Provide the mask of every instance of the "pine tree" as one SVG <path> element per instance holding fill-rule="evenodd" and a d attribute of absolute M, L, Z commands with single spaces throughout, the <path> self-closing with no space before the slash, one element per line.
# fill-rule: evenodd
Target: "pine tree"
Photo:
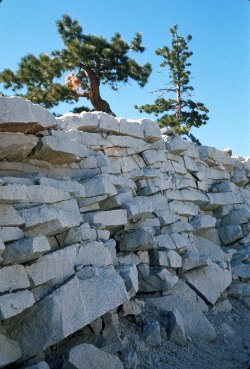
<path fill-rule="evenodd" d="M 141 112 L 152 113 L 157 117 L 161 115 L 158 119 L 158 123 L 160 127 L 169 126 L 173 128 L 176 133 L 187 135 L 193 141 L 200 143 L 190 132 L 192 127 L 199 127 L 202 125 L 206 124 L 209 118 L 207 117 L 208 110 L 203 103 L 192 101 L 190 91 L 193 91 L 193 87 L 189 85 L 191 72 L 187 69 L 191 66 L 189 59 L 193 54 L 188 47 L 189 42 L 192 40 L 192 36 L 188 35 L 186 39 L 178 34 L 178 26 L 174 25 L 170 30 L 171 36 L 172 36 L 171 47 L 165 46 L 156 50 L 156 55 L 162 56 L 164 60 L 159 66 L 163 68 L 167 66 L 169 69 L 169 76 L 170 82 L 166 84 L 166 87 L 157 90 L 160 94 L 153 104 L 147 104 L 140 106 L 134 106 Z M 162 97 L 165 93 L 169 94 L 172 98 L 166 99 Z"/>
<path fill-rule="evenodd" d="M 100 84 L 109 85 L 113 90 L 117 90 L 119 82 L 127 83 L 131 79 L 136 81 L 142 87 L 146 84 L 151 71 L 151 65 L 147 63 L 143 65 L 138 64 L 135 60 L 129 57 L 129 52 L 143 52 L 145 48 L 142 45 L 142 34 L 136 33 L 134 38 L 130 44 L 121 38 L 120 33 L 115 33 L 110 42 L 104 37 L 88 34 L 84 34 L 81 26 L 77 20 L 72 20 L 69 15 L 63 15 L 62 19 L 57 21 L 57 28 L 64 44 L 64 49 L 52 51 L 50 55 L 43 53 L 37 57 L 31 54 L 25 56 L 21 59 L 17 72 L 7 69 L 0 73 L 0 82 L 4 83 L 4 88 L 13 90 L 14 92 L 22 90 L 18 95 L 29 99 L 34 102 L 42 105 L 47 108 L 51 108 L 63 101 L 70 102 L 77 101 L 83 97 L 90 101 L 94 109 L 98 111 L 103 111 L 114 115 L 107 101 L 102 99 L 100 93 Z M 65 84 L 60 82 L 65 72 L 67 75 Z"/>

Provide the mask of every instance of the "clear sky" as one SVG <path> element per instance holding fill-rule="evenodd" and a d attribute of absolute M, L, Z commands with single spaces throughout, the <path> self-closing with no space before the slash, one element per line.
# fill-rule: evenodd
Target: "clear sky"
<path fill-rule="evenodd" d="M 0 6 L 0 71 L 7 67 L 16 70 L 19 59 L 28 53 L 37 55 L 42 52 L 48 52 L 63 47 L 58 35 L 55 22 L 64 12 L 79 20 L 85 32 L 110 38 L 115 32 L 120 32 L 125 40 L 130 41 L 137 30 L 143 34 L 143 43 L 147 49 L 142 55 L 133 55 L 140 63 L 151 62 L 154 70 L 147 85 L 142 89 L 134 82 L 127 86 L 121 85 L 118 93 L 112 91 L 107 87 L 101 89 L 102 97 L 108 101 L 116 115 L 131 118 L 147 117 L 134 109 L 134 104 L 152 103 L 156 96 L 150 93 L 168 82 L 168 73 L 159 67 L 161 58 L 153 53 L 155 49 L 171 42 L 169 28 L 178 23 L 180 35 L 192 34 L 193 38 L 190 44 L 190 49 L 194 54 L 191 59 L 192 64 L 191 71 L 192 75 L 191 84 L 194 88 L 193 100 L 203 102 L 210 110 L 208 124 L 192 131 L 204 145 L 213 146 L 219 149 L 232 148 L 234 155 L 250 156 L 250 64 L 250 25 L 250 0 L 244 0 L 96 0 L 90 1 L 78 0 L 3 0 Z M 71 105 L 62 104 L 52 111 L 63 113 L 72 109 Z M 87 105 L 84 100 L 80 105 Z M 153 119 L 153 115 L 148 117 Z"/>

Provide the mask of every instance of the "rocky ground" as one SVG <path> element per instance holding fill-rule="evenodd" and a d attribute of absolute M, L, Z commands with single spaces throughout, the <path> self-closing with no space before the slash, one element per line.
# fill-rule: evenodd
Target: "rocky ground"
<path fill-rule="evenodd" d="M 250 322 L 249 303 L 230 298 L 230 302 L 232 306 L 231 311 L 220 311 L 220 307 L 212 309 L 206 316 L 213 325 L 217 334 L 215 341 L 210 343 L 196 342 L 189 339 L 186 347 L 179 346 L 167 339 L 167 335 L 162 331 L 161 337 L 162 339 L 160 347 L 152 347 L 144 343 L 141 337 L 141 321 L 128 322 L 127 319 L 122 322 L 123 326 L 122 330 L 123 334 L 127 336 L 131 346 L 137 353 L 138 360 L 139 364 L 136 369 L 234 369 L 248 369 L 250 366 Z M 130 362 L 132 368 L 133 354 L 130 353 Z"/>

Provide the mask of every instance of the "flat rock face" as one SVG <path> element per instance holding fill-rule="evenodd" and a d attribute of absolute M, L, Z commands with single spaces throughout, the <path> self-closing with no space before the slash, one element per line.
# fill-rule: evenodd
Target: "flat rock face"
<path fill-rule="evenodd" d="M 208 303 L 213 304 L 218 300 L 224 290 L 231 284 L 232 280 L 232 273 L 230 269 L 222 269 L 218 264 L 212 263 L 211 265 L 185 273 L 185 277 L 187 281 L 187 283 L 200 293 Z"/>
<path fill-rule="evenodd" d="M 37 144 L 39 139 L 33 135 L 26 135 L 18 133 L 13 134 L 9 133 L 1 133 L 0 140 L 0 160 L 17 161 L 21 161 L 27 158 Z"/>
<path fill-rule="evenodd" d="M 101 269 L 90 268 L 88 271 L 84 271 L 59 288 L 32 307 L 19 314 L 18 318 L 13 318 L 8 326 L 8 330 L 11 337 L 18 341 L 22 349 L 23 355 L 23 359 L 29 358 L 37 354 L 46 348 L 58 342 L 91 322 L 108 311 L 113 309 L 121 304 L 128 299 L 127 293 L 123 282 L 120 276 L 115 272 L 113 268 Z"/>
<path fill-rule="evenodd" d="M 14 132 L 33 133 L 57 126 L 56 125 L 56 121 L 54 116 L 45 109 L 38 105 L 31 103 L 31 102 L 20 97 L 0 97 L 0 131 L 7 132 Z"/>
<path fill-rule="evenodd" d="M 0 368 L 2 368 L 7 367 L 5 366 L 14 362 L 21 357 L 21 349 L 18 343 L 6 337 L 5 335 L 0 333 Z"/>

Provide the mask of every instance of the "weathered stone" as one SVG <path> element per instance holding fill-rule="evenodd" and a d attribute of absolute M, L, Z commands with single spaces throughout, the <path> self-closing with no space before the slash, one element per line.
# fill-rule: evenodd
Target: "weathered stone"
<path fill-rule="evenodd" d="M 34 300 L 33 293 L 29 291 L 25 290 L 26 291 L 21 291 L 13 293 L 11 293 L 0 296 L 0 320 L 3 320 L 14 316 L 21 313 L 23 310 L 27 308 L 32 306 L 35 302 Z"/>
<path fill-rule="evenodd" d="M 219 193 L 223 192 L 237 192 L 237 188 L 235 184 L 229 181 L 225 181 L 223 182 L 222 182 L 213 186 L 212 191 L 215 192 Z"/>
<path fill-rule="evenodd" d="M 86 195 L 84 187 L 82 184 L 76 181 L 70 180 L 59 180 L 51 178 L 46 177 L 43 177 L 39 178 L 39 184 L 45 186 L 49 186 L 49 188 L 54 187 L 63 191 L 66 192 L 70 193 L 74 198 L 84 198 Z"/>
<path fill-rule="evenodd" d="M 191 202 L 176 201 L 172 201 L 168 204 L 170 205 L 170 209 L 180 215 L 189 216 L 193 216 L 198 215 L 199 211 L 199 207 Z"/>
<path fill-rule="evenodd" d="M 132 193 L 130 189 L 126 189 L 126 188 L 116 195 L 115 195 L 104 201 L 103 201 L 101 205 L 103 210 L 108 210 L 120 208 L 126 203 L 130 201 L 132 198 Z"/>
<path fill-rule="evenodd" d="M 12 205 L 7 205 L 1 204 L 0 207 L 0 226 L 20 226 L 24 224 L 25 222 L 24 220 L 14 208 Z"/>
<path fill-rule="evenodd" d="M 184 252 L 187 248 L 189 246 L 190 242 L 187 236 L 185 236 L 185 234 L 172 233 L 171 236 L 172 239 L 174 243 L 176 248 L 180 253 Z"/>
<path fill-rule="evenodd" d="M 76 129 L 80 131 L 89 132 L 90 132 L 98 128 L 99 122 L 99 116 L 100 115 L 95 112 L 91 113 L 87 112 L 81 112 L 80 114 L 68 113 L 67 113 L 60 117 L 56 119 L 60 127 L 66 131 L 74 130 Z"/>
<path fill-rule="evenodd" d="M 137 138 L 144 139 L 144 133 L 142 123 L 141 125 L 138 121 L 129 119 L 118 118 L 119 123 L 120 127 L 120 134 L 125 135 L 132 136 Z"/>
<path fill-rule="evenodd" d="M 192 218 L 191 222 L 190 222 L 193 228 L 196 233 L 205 229 L 212 228 L 214 228 L 216 224 L 216 218 L 213 217 L 209 215 L 199 215 Z"/>
<path fill-rule="evenodd" d="M 172 211 L 168 210 L 157 210 L 159 211 L 155 211 L 154 213 L 159 219 L 161 226 L 168 225 L 176 222 L 180 219 L 178 215 Z"/>
<path fill-rule="evenodd" d="M 186 338 L 184 325 L 182 317 L 178 309 L 175 309 L 170 312 L 170 321 L 169 336 L 169 340 L 181 346 L 185 346 L 187 343 Z"/>
<path fill-rule="evenodd" d="M 50 162 L 51 164 L 56 165 L 71 163 L 76 161 L 80 161 L 81 158 L 87 157 L 90 153 L 89 149 L 85 146 L 76 142 L 72 141 L 65 137 L 45 136 L 41 140 L 38 144 L 34 153 L 33 158 Z"/>
<path fill-rule="evenodd" d="M 26 135 L 19 133 L 14 134 L 10 133 L 1 133 L 0 140 L 0 160 L 19 161 L 26 159 L 38 142 L 38 137 L 31 135 Z M 0 125 L 1 127 L 1 122 Z"/>
<path fill-rule="evenodd" d="M 86 265 L 99 266 L 105 266 L 112 265 L 113 261 L 110 253 L 107 246 L 106 248 L 102 242 L 95 242 L 97 241 L 82 245 L 79 246 L 77 257 L 81 265 L 86 266 Z"/>
<path fill-rule="evenodd" d="M 175 223 L 170 225 L 169 230 L 170 233 L 177 233 L 188 232 L 192 232 L 193 230 L 193 228 L 191 224 L 184 221 L 179 221 Z"/>
<path fill-rule="evenodd" d="M 139 229 L 132 232 L 128 233 L 125 234 L 119 242 L 119 247 L 121 251 L 126 251 L 124 252 L 131 251 L 148 250 L 153 249 L 155 240 L 154 235 L 152 229 Z"/>
<path fill-rule="evenodd" d="M 0 202 L 8 204 L 15 203 L 43 203 L 47 204 L 54 203 L 70 199 L 71 198 L 68 193 L 56 188 L 48 186 L 33 185 L 29 186 L 23 185 L 9 185 L 5 186 L 0 186 Z"/>
<path fill-rule="evenodd" d="M 230 296 L 241 298 L 248 297 L 246 298 L 250 298 L 250 286 L 249 284 L 236 281 L 237 282 L 232 283 L 232 284 L 230 287 L 228 294 Z"/>
<path fill-rule="evenodd" d="M 28 276 L 24 267 L 20 265 L 12 265 L 14 266 L 9 266 L 1 268 L 0 271 L 0 293 L 9 291 L 28 288 L 30 286 L 30 282 L 29 281 Z"/>
<path fill-rule="evenodd" d="M 221 151 L 216 149 L 212 147 L 204 146 L 200 146 L 200 159 L 206 163 L 210 166 L 221 165 L 221 164 L 225 166 L 226 168 L 231 169 L 233 166 L 233 160 L 227 152 Z"/>
<path fill-rule="evenodd" d="M 232 243 L 242 238 L 243 237 L 243 233 L 241 227 L 238 225 L 229 225 L 227 226 L 226 226 L 218 228 L 218 233 L 221 240 L 224 245 L 227 245 Z"/>
<path fill-rule="evenodd" d="M 123 264 L 128 265 L 136 265 L 140 264 L 140 260 L 136 253 L 132 252 L 126 253 L 122 252 L 118 254 L 117 257 L 118 264 L 123 265 Z"/>
<path fill-rule="evenodd" d="M 112 267 L 99 269 L 93 268 L 86 271 L 82 271 L 81 275 L 72 279 L 39 302 L 32 307 L 27 309 L 17 316 L 12 318 L 9 323 L 7 328 L 10 336 L 19 342 L 23 352 L 22 360 L 24 360 L 37 354 L 52 345 L 62 340 L 68 336 L 96 319 L 100 316 L 118 306 L 127 300 L 127 293 L 123 282 L 120 276 L 115 272 Z"/>
<path fill-rule="evenodd" d="M 201 257 L 205 257 L 210 259 L 213 262 L 217 262 L 221 261 L 223 262 L 227 262 L 231 261 L 232 256 L 231 253 L 225 253 L 219 245 L 209 240 L 205 239 L 204 238 L 195 236 L 194 239 L 194 245 L 197 251 Z"/>
<path fill-rule="evenodd" d="M 37 261 L 30 265 L 26 266 L 26 270 L 33 285 L 34 286 L 38 286 L 47 282 L 61 283 L 72 276 L 75 272 L 74 267 L 74 263 L 77 247 L 73 248 L 68 247 L 40 257 Z"/>
<path fill-rule="evenodd" d="M 123 303 L 121 311 L 121 315 L 123 316 L 136 315 L 140 315 L 142 312 L 142 307 L 144 306 L 144 302 L 137 299 L 133 300 L 130 300 Z"/>
<path fill-rule="evenodd" d="M 200 191 L 196 189 L 184 189 L 182 190 L 177 191 L 175 190 L 167 190 L 166 193 L 167 198 L 171 200 L 186 201 L 192 202 L 193 204 L 200 205 L 204 205 L 208 204 L 208 200 L 207 196 Z"/>
<path fill-rule="evenodd" d="M 17 263 L 21 264 L 36 259 L 45 252 L 50 250 L 50 245 L 46 237 L 42 236 L 31 238 L 23 238 L 15 242 L 7 244 L 5 251 L 2 256 L 5 264 Z"/>
<path fill-rule="evenodd" d="M 214 305 L 215 303 L 227 287 L 231 284 L 232 280 L 232 275 L 231 270 L 227 269 L 222 269 L 218 264 L 212 263 L 211 265 L 204 267 L 200 269 L 194 269 L 186 273 L 185 272 L 185 277 L 188 283 L 199 292 L 208 303 Z"/>
<path fill-rule="evenodd" d="M 211 260 L 207 257 L 205 256 L 201 256 L 197 253 L 188 251 L 188 252 L 185 253 L 183 258 L 182 259 L 182 271 L 185 272 L 194 269 L 203 267 L 211 264 Z"/>
<path fill-rule="evenodd" d="M 5 335 L 1 333 L 0 334 L 0 368 L 4 368 L 9 364 L 10 364 L 14 362 L 20 358 L 22 354 L 21 349 L 19 345 L 16 341 L 10 339 Z"/>
<path fill-rule="evenodd" d="M 179 154 L 183 152 L 188 149 L 188 142 L 184 140 L 179 136 L 170 136 L 166 138 L 166 148 L 170 153 Z"/>
<path fill-rule="evenodd" d="M 216 207 L 222 206 L 238 204 L 242 202 L 241 197 L 239 194 L 232 192 L 224 192 L 222 193 L 207 193 L 208 199 L 209 199 L 209 203 L 206 205 L 206 209 L 208 210 L 212 210 L 218 208 Z"/>
<path fill-rule="evenodd" d="M 182 259 L 180 255 L 176 252 L 174 250 L 164 251 L 159 251 L 155 250 L 151 252 L 150 253 L 150 264 L 153 265 L 157 265 L 164 266 L 172 268 L 180 268 L 182 265 Z"/>
<path fill-rule="evenodd" d="M 143 328 L 143 335 L 147 344 L 148 344 L 153 347 L 159 347 L 161 344 L 161 338 L 160 325 L 158 321 L 150 321 L 146 323 Z"/>
<path fill-rule="evenodd" d="M 230 212 L 231 213 L 225 216 L 221 219 L 221 226 L 235 225 L 239 225 L 245 223 L 247 223 L 250 219 L 250 210 L 248 211 L 247 209 L 243 208 L 241 209 Z"/>
<path fill-rule="evenodd" d="M 148 274 L 149 275 L 144 275 L 142 279 L 139 273 L 139 292 L 151 292 L 168 290 L 172 288 L 178 281 L 178 277 L 172 274 L 165 268 L 162 268 L 158 270 L 160 271 L 155 271 L 150 274 L 150 270 Z"/>
<path fill-rule="evenodd" d="M 86 197 L 94 197 L 102 195 L 108 195 L 108 197 L 113 196 L 117 194 L 117 192 L 113 184 L 102 175 L 100 175 L 81 183 L 84 188 Z"/>
<path fill-rule="evenodd" d="M 123 365 L 117 357 L 113 355 L 107 353 L 90 344 L 83 344 L 76 346 L 69 351 L 68 359 L 64 361 L 63 369 L 67 369 L 72 366 L 72 368 L 81 369 L 89 368 L 94 369 L 124 369 Z"/>
<path fill-rule="evenodd" d="M 122 209 L 118 209 L 116 210 L 104 211 L 92 212 L 85 215 L 84 216 L 84 220 L 88 222 L 92 225 L 97 226 L 100 228 L 105 228 L 110 229 L 121 226 L 127 224 L 128 220 L 127 219 L 127 211 Z"/>
<path fill-rule="evenodd" d="M 166 233 L 167 234 L 162 234 L 159 236 L 155 237 L 155 248 L 158 250 L 175 250 L 176 248 L 176 246 L 174 242 L 173 241 L 172 237 L 170 235 Z"/>
<path fill-rule="evenodd" d="M 90 227 L 89 223 L 84 223 L 78 227 L 69 229 L 69 230 L 58 235 L 57 234 L 57 239 L 59 242 L 61 246 L 69 245 L 80 242 L 87 241 L 95 241 L 97 236 L 96 235 L 96 230 Z"/>
<path fill-rule="evenodd" d="M 232 270 L 233 274 L 240 278 L 242 281 L 249 280 L 250 278 L 250 265 L 249 263 L 245 263 L 245 264 L 236 265 L 232 267 Z"/>
<path fill-rule="evenodd" d="M 81 223 L 82 219 L 75 199 L 63 202 L 59 203 L 58 206 L 52 205 L 46 205 L 36 206 L 32 208 L 24 209 L 20 211 L 21 215 L 25 220 L 26 225 L 25 230 L 26 235 L 30 236 L 34 236 L 43 234 L 45 236 L 52 236 L 58 233 L 65 231 L 70 228 L 77 226 Z"/>
<path fill-rule="evenodd" d="M 212 325 L 198 307 L 197 305 L 191 304 L 187 301 L 182 296 L 173 294 L 167 296 L 156 298 L 152 298 L 148 299 L 146 305 L 148 309 L 156 309 L 160 311 L 168 312 L 173 309 L 178 309 L 183 318 L 183 322 L 186 335 L 187 336 L 194 340 L 198 340 L 201 342 L 209 342 L 215 340 L 216 336 L 216 333 Z"/>
<path fill-rule="evenodd" d="M 16 227 L 0 227 L 0 240 L 4 242 L 8 242 L 20 239 L 21 238 L 24 236 L 23 232 L 20 228 Z"/>
<path fill-rule="evenodd" d="M 132 199 L 122 205 L 122 208 L 127 209 L 128 219 L 142 217 L 142 216 L 146 216 L 152 213 L 153 208 L 152 203 L 150 197 L 141 197 L 141 196 Z"/>
<path fill-rule="evenodd" d="M 54 127 L 56 123 L 55 117 L 47 110 L 42 107 L 20 97 L 5 97 L 1 96 L 0 99 L 0 131 L 15 132 L 22 132 L 28 134 Z"/>
<path fill-rule="evenodd" d="M 160 129 L 156 122 L 152 121 L 148 119 L 141 119 L 137 121 L 142 124 L 143 129 L 144 133 L 144 137 L 145 141 L 150 142 L 154 142 L 159 140 L 162 138 Z"/>
<path fill-rule="evenodd" d="M 135 296 L 138 290 L 138 274 L 137 269 L 135 265 L 121 265 L 116 268 L 119 273 L 124 280 L 127 291 L 130 297 L 131 297 Z"/>

